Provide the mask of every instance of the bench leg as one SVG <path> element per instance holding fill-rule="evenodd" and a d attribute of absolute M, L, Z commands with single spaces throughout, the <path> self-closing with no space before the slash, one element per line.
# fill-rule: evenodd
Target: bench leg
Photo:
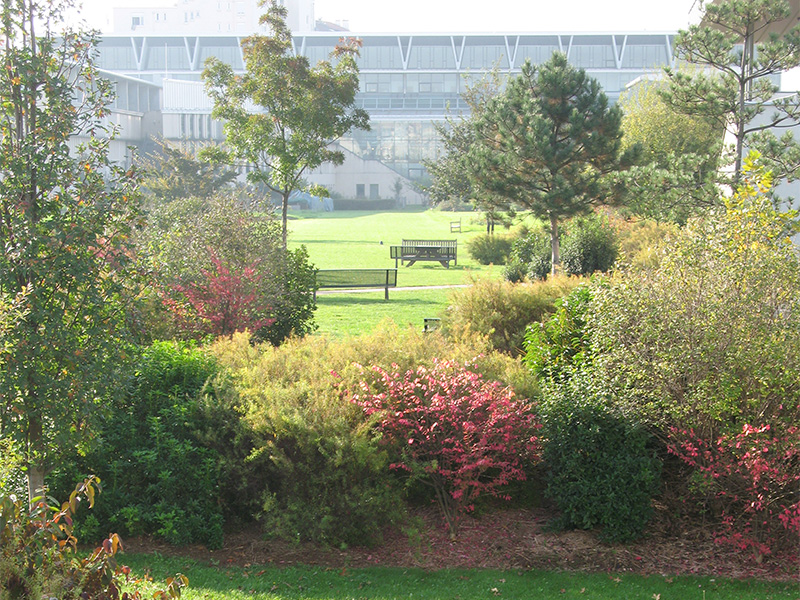
<path fill-rule="evenodd" d="M 385 288 L 385 300 L 389 301 L 389 288 L 387 285 Z"/>

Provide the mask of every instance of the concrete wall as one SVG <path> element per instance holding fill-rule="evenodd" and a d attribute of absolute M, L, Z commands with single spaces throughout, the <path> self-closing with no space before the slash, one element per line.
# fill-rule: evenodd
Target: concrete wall
<path fill-rule="evenodd" d="M 341 147 L 337 147 L 345 153 L 345 162 L 341 165 L 325 164 L 309 174 L 307 178 L 310 182 L 324 186 L 333 194 L 345 198 L 369 198 L 392 199 L 396 198 L 395 185 L 398 180 L 403 185 L 399 195 L 399 206 L 427 204 L 427 198 L 413 187 L 411 181 L 404 177 L 381 162 L 373 159 L 363 159 Z"/>

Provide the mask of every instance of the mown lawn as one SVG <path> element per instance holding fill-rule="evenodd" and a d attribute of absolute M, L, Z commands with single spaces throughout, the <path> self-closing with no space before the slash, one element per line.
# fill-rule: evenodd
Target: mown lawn
<path fill-rule="evenodd" d="M 285 600 L 293 599 L 314 600 L 485 600 L 489 598 L 527 599 L 626 600 L 798 600 L 797 584 L 699 577 L 644 576 L 625 574 L 590 574 L 578 572 L 512 571 L 452 569 L 433 571 L 404 568 L 382 568 L 336 569 L 308 566 L 279 568 L 271 566 L 253 565 L 247 568 L 202 565 L 190 560 L 149 555 L 123 555 L 123 562 L 133 568 L 136 575 L 148 573 L 158 582 L 177 572 L 186 574 L 191 584 L 182 597 L 188 600 L 236 600 L 240 599 Z"/>
<path fill-rule="evenodd" d="M 448 268 L 433 262 L 419 262 L 411 266 L 398 266 L 398 287 L 448 286 L 470 284 L 474 277 L 502 277 L 502 267 L 480 265 L 468 255 L 466 244 L 469 239 L 485 231 L 481 214 L 473 212 L 425 211 L 384 211 L 376 212 L 344 211 L 328 213 L 293 212 L 289 225 L 289 246 L 293 248 L 306 245 L 311 261 L 319 269 L 356 268 L 394 268 L 396 262 L 390 258 L 390 245 L 400 245 L 403 239 L 458 239 L 458 262 Z M 317 299 L 318 308 L 315 317 L 321 335 L 355 335 L 369 331 L 387 317 L 402 325 L 422 326 L 424 318 L 437 317 L 448 306 L 451 289 L 405 290 L 390 290 L 390 301 L 385 301 L 383 292 L 363 292 L 320 294 Z M 461 233 L 450 233 L 450 222 L 458 219 L 462 222 Z"/>

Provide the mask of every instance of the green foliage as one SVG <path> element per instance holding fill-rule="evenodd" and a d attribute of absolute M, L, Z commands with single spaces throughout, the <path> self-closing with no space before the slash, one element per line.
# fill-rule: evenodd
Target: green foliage
<path fill-rule="evenodd" d="M 587 215 L 571 219 L 563 229 L 560 235 L 562 264 L 563 272 L 568 275 L 590 275 L 597 271 L 607 271 L 612 267 L 617 257 L 617 244 L 616 233 L 606 220 L 596 215 Z M 512 245 L 510 267 L 503 273 L 508 281 L 519 281 L 521 273 L 533 280 L 545 280 L 552 270 L 550 235 L 544 231 L 523 229 Z"/>
<path fill-rule="evenodd" d="M 98 398 L 115 389 L 126 348 L 125 312 L 136 292 L 137 271 L 130 234 L 140 223 L 139 199 L 134 175 L 110 163 L 107 152 L 113 136 L 105 121 L 113 94 L 111 83 L 99 77 L 93 62 L 96 39 L 90 34 L 68 31 L 55 35 L 69 1 L 8 0 L 0 10 L 0 35 L 5 41 L 0 74 L 0 297 L 22 298 L 21 315 L 4 340 L 5 357 L 0 360 L 0 437 L 13 437 L 24 454 L 31 496 L 43 487 L 45 474 L 67 452 L 84 443 L 97 415 Z"/>
<path fill-rule="evenodd" d="M 525 353 L 523 361 L 539 379 L 547 379 L 559 382 L 565 379 L 576 369 L 591 361 L 591 339 L 586 322 L 587 311 L 589 310 L 592 293 L 589 285 L 579 285 L 571 291 L 569 295 L 557 301 L 555 312 L 547 320 L 530 325 L 525 336 Z"/>
<path fill-rule="evenodd" d="M 309 171 L 327 162 L 342 164 L 345 154 L 332 148 L 332 143 L 353 128 L 368 129 L 369 117 L 363 109 L 355 108 L 355 96 L 359 86 L 359 72 L 356 61 L 361 41 L 349 38 L 334 50 L 335 64 L 322 60 L 312 67 L 306 57 L 295 52 L 291 33 L 285 22 L 287 9 L 275 0 L 270 0 L 260 22 L 270 29 L 270 35 L 252 35 L 242 41 L 245 74 L 235 75 L 233 68 L 214 57 L 208 59 L 202 75 L 209 95 L 214 103 L 212 116 L 225 122 L 226 145 L 231 149 L 231 159 L 246 162 L 257 167 L 248 173 L 248 179 L 255 183 L 262 183 L 282 197 L 282 238 L 286 246 L 288 201 L 292 191 L 303 188 L 302 177 Z"/>
<path fill-rule="evenodd" d="M 670 89 L 661 95 L 668 104 L 678 111 L 702 118 L 718 131 L 730 130 L 735 140 L 733 179 L 734 188 L 742 181 L 745 146 L 762 152 L 763 161 L 777 179 L 796 179 L 800 170 L 800 145 L 789 131 L 779 138 L 773 131 L 791 126 L 800 120 L 800 103 L 796 96 L 775 97 L 779 89 L 774 82 L 774 76 L 800 65 L 800 26 L 789 27 L 785 22 L 792 10 L 788 0 L 725 0 L 706 4 L 702 22 L 678 33 L 675 43 L 676 54 L 683 59 L 699 66 L 695 74 L 676 69 L 665 69 Z M 782 32 L 765 35 L 767 28 L 784 21 L 776 29 Z"/>
<path fill-rule="evenodd" d="M 290 250 L 283 248 L 279 224 L 267 214 L 246 209 L 238 199 L 230 196 L 220 196 L 207 199 L 179 199 L 153 210 L 153 226 L 146 231 L 142 243 L 148 245 L 153 258 L 156 298 L 143 326 L 152 336 L 201 338 L 209 334 L 225 335 L 250 328 L 256 339 L 278 344 L 291 335 L 304 335 L 314 330 L 313 268 L 304 247 Z"/>
<path fill-rule="evenodd" d="M 390 368 L 394 363 L 404 370 L 431 363 L 433 356 L 443 356 L 462 363 L 475 358 L 475 369 L 485 376 L 513 386 L 524 399 L 535 394 L 535 383 L 516 361 L 491 350 L 483 339 L 473 336 L 457 346 L 438 333 L 424 334 L 415 328 L 401 329 L 389 322 L 368 335 L 337 340 L 314 336 L 290 340 L 278 348 L 250 344 L 242 333 L 218 341 L 210 348 L 219 361 L 233 374 L 229 403 L 239 405 L 254 441 L 246 461 L 250 497 L 259 497 L 263 525 L 270 534 L 294 540 L 313 540 L 330 544 L 367 544 L 379 541 L 385 525 L 399 521 L 403 514 L 403 498 L 401 484 L 389 471 L 390 459 L 361 410 L 341 397 L 345 390 L 356 390 L 362 374 L 355 364 L 370 362 Z"/>
<path fill-rule="evenodd" d="M 116 598 L 123 600 L 142 600 L 141 580 L 131 579 L 129 567 L 117 564 L 116 555 L 123 548 L 118 534 L 111 534 L 92 552 L 82 557 L 77 552 L 77 539 L 73 534 L 73 518 L 81 500 L 87 501 L 89 508 L 93 507 L 100 482 L 92 476 L 77 485 L 68 500 L 59 507 L 52 498 L 35 497 L 29 507 L 27 502 L 0 490 L 0 599 L 5 600 L 25 600 L 35 598 L 57 598 L 63 600 L 104 600 Z M 182 588 L 188 586 L 188 579 L 182 574 L 167 578 L 167 590 L 158 590 L 151 596 L 160 600 L 167 600 L 180 597 Z"/>
<path fill-rule="evenodd" d="M 512 282 L 522 281 L 526 277 L 532 280 L 545 280 L 552 270 L 550 235 L 541 230 L 531 231 L 524 229 L 512 244 L 510 263 L 504 274 L 505 278 Z"/>
<path fill-rule="evenodd" d="M 716 187 L 723 131 L 703 117 L 683 114 L 667 104 L 660 93 L 666 90 L 666 83 L 645 81 L 622 94 L 619 103 L 624 112 L 623 125 L 623 149 L 632 148 L 638 145 L 641 151 L 637 165 L 619 175 L 618 182 L 623 189 L 626 212 L 652 219 L 684 224 L 688 218 L 720 203 Z"/>
<path fill-rule="evenodd" d="M 467 248 L 471 256 L 479 263 L 485 265 L 493 264 L 497 265 L 501 265 L 507 262 L 512 246 L 512 242 L 510 238 L 500 235 L 492 235 L 483 234 L 470 238 L 467 243 Z"/>
<path fill-rule="evenodd" d="M 494 349 L 515 356 L 521 354 L 526 329 L 530 324 L 541 320 L 554 311 L 556 301 L 570 292 L 578 283 L 578 279 L 559 276 L 544 282 L 512 284 L 506 281 L 476 280 L 472 286 L 453 292 L 451 303 L 443 317 L 442 326 L 457 339 L 465 332 L 476 332 L 488 337 Z"/>
<path fill-rule="evenodd" d="M 587 212 L 592 205 L 610 199 L 610 190 L 603 181 L 607 173 L 623 169 L 633 156 L 620 157 L 622 112 L 619 107 L 610 105 L 598 82 L 570 64 L 564 54 L 555 52 L 546 63 L 536 67 L 526 60 L 519 76 L 510 80 L 504 92 L 488 102 L 475 124 L 476 140 L 470 150 L 472 176 L 481 188 L 490 193 L 494 203 L 524 208 L 549 224 L 553 274 L 560 268 L 559 222 L 565 218 Z"/>
<path fill-rule="evenodd" d="M 795 215 L 776 212 L 767 196 L 771 177 L 750 159 L 745 164 L 746 183 L 712 219 L 690 223 L 665 249 L 656 267 L 643 270 L 628 269 L 594 290 L 593 306 L 588 318 L 597 351 L 596 363 L 622 387 L 631 390 L 636 403 L 649 411 L 651 418 L 689 428 L 708 439 L 730 430 L 740 430 L 744 423 L 762 423 L 781 408 L 787 419 L 797 421 L 800 399 L 800 256 L 789 238 Z"/>
<path fill-rule="evenodd" d="M 167 140 L 157 140 L 158 151 L 148 156 L 142 163 L 145 171 L 142 181 L 143 187 L 159 201 L 166 202 L 181 198 L 207 198 L 219 192 L 236 179 L 236 171 L 205 161 L 201 161 L 188 152 L 172 145 Z"/>
<path fill-rule="evenodd" d="M 633 417 L 616 409 L 610 392 L 588 371 L 578 371 L 562 381 L 546 387 L 540 404 L 544 426 L 543 436 L 546 441 L 543 456 L 547 471 L 547 495 L 554 501 L 560 512 L 558 525 L 566 528 L 599 529 L 600 538 L 612 542 L 624 542 L 640 537 L 651 516 L 651 498 L 657 488 L 661 466 L 650 446 L 651 436 Z"/>
<path fill-rule="evenodd" d="M 672 223 L 661 223 L 646 219 L 623 219 L 612 215 L 611 219 L 619 244 L 619 259 L 621 263 L 634 269 L 653 268 L 660 262 L 661 248 L 678 232 L 678 228 Z"/>
<path fill-rule="evenodd" d="M 104 497 L 90 517 L 80 523 L 84 536 L 97 536 L 108 530 L 118 530 L 123 536 L 153 534 L 174 544 L 201 543 L 213 548 L 221 547 L 223 517 L 234 512 L 239 506 L 222 504 L 224 486 L 230 485 L 231 473 L 222 473 L 223 453 L 232 453 L 225 447 L 234 441 L 239 415 L 217 398 L 206 382 L 221 371 L 213 359 L 200 349 L 166 342 L 158 342 L 143 351 L 136 364 L 123 399 L 112 403 L 100 435 L 90 451 L 71 465 L 64 464 L 59 479 L 70 481 L 77 472 L 96 473 L 104 482 Z"/>
<path fill-rule="evenodd" d="M 596 215 L 574 218 L 569 222 L 562 247 L 562 264 L 565 273 L 569 275 L 590 275 L 599 271 L 603 272 L 611 269 L 615 262 L 618 254 L 616 234 L 606 220 Z"/>

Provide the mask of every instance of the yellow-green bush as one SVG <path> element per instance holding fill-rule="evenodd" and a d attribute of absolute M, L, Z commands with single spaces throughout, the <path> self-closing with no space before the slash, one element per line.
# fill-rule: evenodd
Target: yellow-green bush
<path fill-rule="evenodd" d="M 439 333 L 424 334 L 413 328 L 401 329 L 389 321 L 368 335 L 338 339 L 313 336 L 290 340 L 280 347 L 250 344 L 244 333 L 217 341 L 209 350 L 231 372 L 232 384 L 227 392 L 235 395 L 255 444 L 248 459 L 250 476 L 258 479 L 263 491 L 263 522 L 268 531 L 283 538 L 314 540 L 331 544 L 364 544 L 379 540 L 383 527 L 402 518 L 404 502 L 400 483 L 389 469 L 390 460 L 360 408 L 346 400 L 346 390 L 355 390 L 363 376 L 358 364 L 391 367 L 392 363 L 404 370 L 432 364 L 434 357 L 464 363 L 475 360 L 473 369 L 488 378 L 513 386 L 523 398 L 536 394 L 535 384 L 518 361 L 494 351 L 482 336 L 466 336 L 456 345 Z"/>
<path fill-rule="evenodd" d="M 475 280 L 472 286 L 459 290 L 453 294 L 450 306 L 443 317 L 443 326 L 454 339 L 461 340 L 465 335 L 477 333 L 487 337 L 493 348 L 513 356 L 521 355 L 527 325 L 540 321 L 555 310 L 555 302 L 569 293 L 582 279 L 575 277 L 556 276 L 544 281 L 529 283 L 515 283 L 497 280 Z"/>

